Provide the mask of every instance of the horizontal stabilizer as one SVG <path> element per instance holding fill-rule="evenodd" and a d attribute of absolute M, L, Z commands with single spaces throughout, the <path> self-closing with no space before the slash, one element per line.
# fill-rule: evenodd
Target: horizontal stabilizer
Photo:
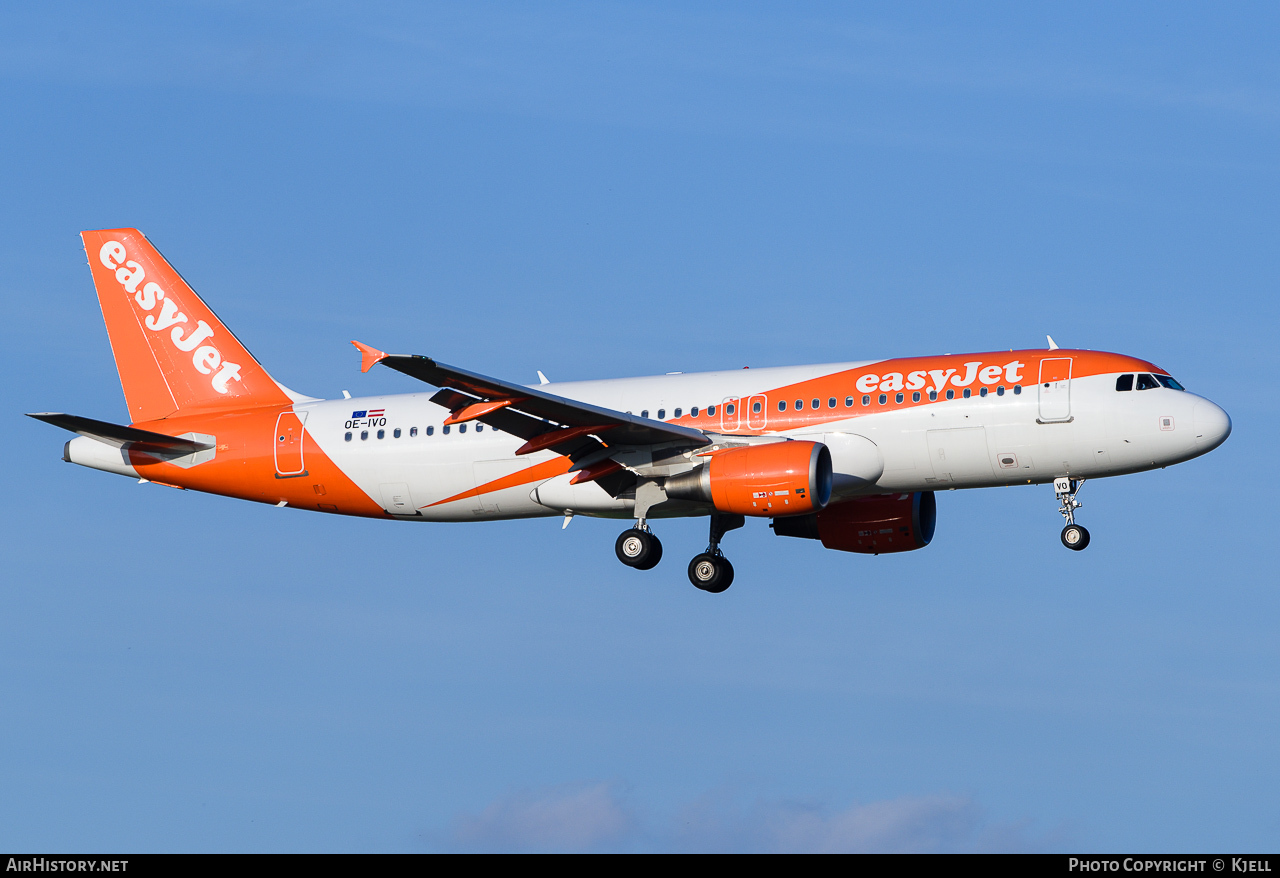
<path fill-rule="evenodd" d="M 118 448 L 128 444 L 138 451 L 185 455 L 210 450 L 214 445 L 92 419 L 63 413 L 31 413 L 27 416 Z"/>

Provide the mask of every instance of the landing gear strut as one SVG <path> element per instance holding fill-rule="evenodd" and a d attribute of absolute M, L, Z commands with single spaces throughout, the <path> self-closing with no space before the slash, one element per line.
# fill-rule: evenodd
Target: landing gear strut
<path fill-rule="evenodd" d="M 646 520 L 649 509 L 666 499 L 665 494 L 652 482 L 638 485 L 636 496 L 636 525 L 619 536 L 615 544 L 616 555 L 623 564 L 639 570 L 649 570 L 656 566 L 662 558 L 662 544 L 649 528 Z"/>
<path fill-rule="evenodd" d="M 1055 494 L 1060 503 L 1060 512 L 1066 521 L 1066 525 L 1061 533 L 1061 540 L 1064 546 L 1075 551 L 1083 550 L 1090 543 L 1090 534 L 1084 527 L 1075 523 L 1074 516 L 1075 510 L 1083 506 L 1075 497 L 1086 480 L 1063 477 L 1054 480 Z"/>
<path fill-rule="evenodd" d="M 705 552 L 694 557 L 688 567 L 689 579 L 696 588 L 713 593 L 720 593 L 729 588 L 734 578 L 734 570 L 728 559 L 724 557 L 719 548 L 719 544 L 724 535 L 730 530 L 742 527 L 746 521 L 743 515 L 713 513 L 711 517 L 709 546 Z"/>

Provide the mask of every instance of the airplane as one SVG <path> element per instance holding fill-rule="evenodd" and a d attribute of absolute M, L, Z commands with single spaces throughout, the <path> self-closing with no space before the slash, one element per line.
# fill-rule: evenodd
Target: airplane
<path fill-rule="evenodd" d="M 128 408 L 128 426 L 57 412 L 29 416 L 79 434 L 64 445 L 64 461 L 157 484 L 318 512 L 417 522 L 513 519 L 581 515 L 634 521 L 614 543 L 620 562 L 641 571 L 655 567 L 663 553 L 650 522 L 670 517 L 709 516 L 709 544 L 688 565 L 689 580 L 702 591 L 720 594 L 734 582 L 734 568 L 719 547 L 724 536 L 750 518 L 768 518 L 775 535 L 816 540 L 827 549 L 866 554 L 912 551 L 929 545 L 936 529 L 936 491 L 1052 482 L 1064 525 L 1060 540 L 1069 550 L 1084 550 L 1091 535 L 1074 517 L 1085 480 L 1150 470 L 1198 457 L 1223 443 L 1232 430 L 1228 413 L 1150 362 L 1121 354 L 1071 349 L 1017 350 L 585 381 L 524 385 L 460 369 L 421 355 L 388 354 L 355 340 L 364 373 L 379 364 L 416 378 L 435 391 L 327 400 L 298 394 L 273 379 L 141 232 L 128 228 L 83 232 L 83 240 Z"/>

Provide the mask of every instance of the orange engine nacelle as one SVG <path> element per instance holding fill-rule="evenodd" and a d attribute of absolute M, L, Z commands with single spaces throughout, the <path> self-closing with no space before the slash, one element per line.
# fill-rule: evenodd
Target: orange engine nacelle
<path fill-rule="evenodd" d="M 807 441 L 784 441 L 735 448 L 714 452 L 709 463 L 687 473 L 667 479 L 664 487 L 668 497 L 712 504 L 717 511 L 753 516 L 786 516 L 812 513 L 825 507 L 830 497 L 832 482 L 832 466 L 830 452 L 824 444 Z"/>
<path fill-rule="evenodd" d="M 914 550 L 928 545 L 934 534 L 936 523 L 936 503 L 933 492 L 916 492 L 904 494 L 881 495 L 844 501 L 813 514 L 799 517 L 775 519 L 771 524 L 777 535 L 819 539 L 825 548 L 869 554 L 879 554 Z"/>

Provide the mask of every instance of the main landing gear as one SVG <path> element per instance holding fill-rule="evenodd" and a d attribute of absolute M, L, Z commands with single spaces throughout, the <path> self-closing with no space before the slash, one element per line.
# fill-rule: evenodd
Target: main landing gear
<path fill-rule="evenodd" d="M 720 593 L 729 588 L 734 578 L 734 570 L 728 559 L 724 557 L 719 548 L 720 539 L 730 530 L 742 527 L 746 521 L 743 515 L 713 513 L 711 517 L 709 546 L 705 552 L 694 557 L 688 566 L 688 576 L 693 585 L 702 590 L 713 593 Z"/>
<path fill-rule="evenodd" d="M 719 594 L 729 588 L 734 578 L 734 569 L 719 549 L 719 543 L 728 531 L 745 526 L 745 518 L 741 515 L 715 513 L 711 515 L 709 544 L 706 551 L 694 557 L 688 566 L 688 576 L 693 585 L 702 590 Z M 641 570 L 653 569 L 662 558 L 662 544 L 649 528 L 644 518 L 638 518 L 636 526 L 620 534 L 615 543 L 615 551 L 620 561 L 627 566 Z"/>
<path fill-rule="evenodd" d="M 1060 503 L 1060 512 L 1066 520 L 1066 524 L 1061 533 L 1061 540 L 1064 546 L 1075 551 L 1083 550 L 1090 543 L 1090 535 L 1086 528 L 1075 523 L 1074 516 L 1075 510 L 1083 506 L 1075 497 L 1086 480 L 1063 477 L 1054 480 L 1055 494 Z"/>
<path fill-rule="evenodd" d="M 663 556 L 662 544 L 642 521 L 639 526 L 623 532 L 618 538 L 615 544 L 615 551 L 621 563 L 639 570 L 648 570 L 657 565 Z"/>
<path fill-rule="evenodd" d="M 636 494 L 636 525 L 619 536 L 615 544 L 615 551 L 620 561 L 627 566 L 642 570 L 651 569 L 658 564 L 662 557 L 662 544 L 648 527 L 646 520 L 649 509 L 666 499 L 665 493 L 652 482 L 646 482 L 638 486 Z"/>

